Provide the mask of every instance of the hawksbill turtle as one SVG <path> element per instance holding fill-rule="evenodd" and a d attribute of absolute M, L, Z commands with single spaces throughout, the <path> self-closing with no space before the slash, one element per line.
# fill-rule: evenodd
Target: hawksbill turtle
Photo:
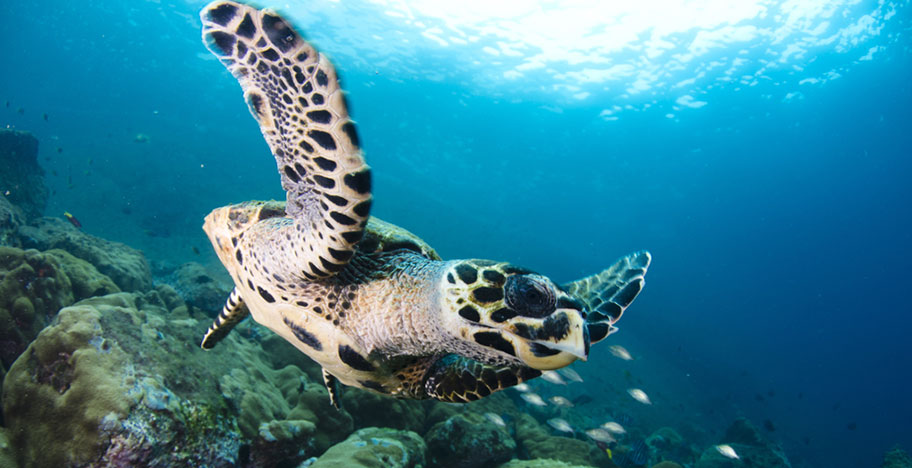
<path fill-rule="evenodd" d="M 287 201 L 252 201 L 214 209 L 205 219 L 204 230 L 236 286 L 200 345 L 209 350 L 248 314 L 320 364 L 333 406 L 339 407 L 337 382 L 396 397 L 461 402 L 472 401 L 588 357 L 590 346 L 617 330 L 614 325 L 642 289 L 651 254 L 643 251 L 627 255 L 603 272 L 561 286 L 532 271 L 504 262 L 475 259 L 443 261 L 426 242 L 404 229 L 370 216 L 371 177 L 333 65 L 277 13 L 229 1 L 216 1 L 201 10 L 204 43 L 240 82 L 248 108 L 258 123 L 276 161 Z"/>

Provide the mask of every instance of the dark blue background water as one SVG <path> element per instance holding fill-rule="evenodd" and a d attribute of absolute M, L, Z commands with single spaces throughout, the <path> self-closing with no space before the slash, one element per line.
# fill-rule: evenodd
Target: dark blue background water
<path fill-rule="evenodd" d="M 617 340 L 638 355 L 636 376 L 657 402 L 644 417 L 661 425 L 694 424 L 719 435 L 736 415 L 771 421 L 790 458 L 818 466 L 877 466 L 884 451 L 897 443 L 912 451 L 910 269 L 912 262 L 912 137 L 908 1 L 882 35 L 893 39 L 873 60 L 857 64 L 836 80 L 803 91 L 804 99 L 768 99 L 783 92 L 767 81 L 755 87 L 717 86 L 701 97 L 712 104 L 667 118 L 674 97 L 658 97 L 659 104 L 606 123 L 598 113 L 613 103 L 598 95 L 571 104 L 553 93 L 513 96 L 506 81 L 501 96 L 478 92 L 466 81 L 432 81 L 393 73 L 330 49 L 345 84 L 375 178 L 375 215 L 417 232 L 444 256 L 507 259 L 566 281 L 600 270 L 622 254 L 645 247 L 655 255 L 646 290 L 623 321 Z M 0 7 L 0 102 L 0 123 L 36 134 L 41 142 L 40 156 L 54 194 L 46 215 L 77 214 L 88 232 L 142 248 L 157 266 L 195 260 L 219 269 L 200 228 L 202 217 L 213 207 L 249 199 L 283 198 L 273 162 L 235 82 L 216 60 L 209 60 L 199 39 L 198 3 L 120 2 L 4 2 Z M 592 376 L 615 364 L 604 347 L 596 349 L 585 371 Z M 820 71 L 845 57 L 822 53 L 814 68 Z M 447 61 L 433 56 L 425 66 L 447 68 Z M 307 34 L 321 36 L 318 23 Z M 421 56 L 406 59 L 421 65 Z"/>

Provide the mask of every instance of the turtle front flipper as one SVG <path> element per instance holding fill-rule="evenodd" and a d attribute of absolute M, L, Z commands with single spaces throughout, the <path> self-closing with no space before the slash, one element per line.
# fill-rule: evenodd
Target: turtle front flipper
<path fill-rule="evenodd" d="M 371 176 L 360 149 L 355 126 L 349 117 L 344 97 L 333 66 L 276 13 L 229 1 L 218 1 L 207 6 L 201 13 L 204 42 L 240 83 L 249 109 L 257 121 L 276 161 L 287 199 L 286 213 L 291 219 L 273 221 L 248 233 L 243 242 L 254 251 L 261 250 L 263 255 L 274 254 L 268 269 L 283 276 L 295 276 L 310 280 L 328 277 L 344 267 L 352 255 L 355 244 L 360 240 L 369 215 L 371 200 Z M 279 256 L 274 253 L 281 246 L 283 251 Z"/>
<path fill-rule="evenodd" d="M 446 402 L 464 403 L 477 400 L 493 393 L 516 385 L 524 381 L 532 379 L 541 375 L 541 371 L 524 366 L 497 366 L 485 364 L 462 356 L 451 354 L 440 358 L 429 367 L 425 375 L 424 388 L 427 395 L 432 398 Z"/>
<path fill-rule="evenodd" d="M 642 289 L 645 283 L 644 277 L 651 261 L 651 255 L 645 250 L 626 255 L 609 268 L 597 274 L 563 285 L 563 289 L 587 305 L 588 312 L 587 323 L 591 343 L 597 343 L 618 329 L 612 325 L 619 320 L 624 311 L 633 301 Z"/>
<path fill-rule="evenodd" d="M 230 294 L 220 314 L 209 328 L 201 343 L 201 348 L 208 350 L 212 348 L 227 335 L 239 323 L 250 314 L 236 288 L 235 287 Z"/>

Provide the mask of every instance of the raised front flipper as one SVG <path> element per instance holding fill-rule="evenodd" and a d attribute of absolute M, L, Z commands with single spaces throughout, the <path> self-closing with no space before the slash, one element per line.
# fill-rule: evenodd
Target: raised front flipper
<path fill-rule="evenodd" d="M 612 325 L 619 320 L 624 311 L 638 295 L 645 283 L 644 277 L 651 261 L 651 255 L 645 251 L 639 251 L 626 256 L 618 260 L 614 265 L 600 273 L 563 285 L 563 289 L 586 304 L 588 310 L 587 323 L 591 343 L 597 343 L 618 329 Z"/>
<path fill-rule="evenodd" d="M 220 341 L 239 323 L 250 314 L 243 301 L 238 294 L 237 289 L 233 289 L 222 310 L 217 318 L 209 328 L 201 343 L 201 347 L 207 350 L 213 348 Z"/>
<path fill-rule="evenodd" d="M 457 355 L 448 355 L 441 358 L 432 364 L 425 375 L 424 388 L 427 395 L 441 401 L 463 403 L 480 399 L 493 393 L 516 385 L 521 382 L 535 378 L 541 375 L 541 371 L 524 366 L 492 366 Z"/>
<path fill-rule="evenodd" d="M 250 252 L 256 253 L 270 271 L 286 277 L 300 277 L 311 280 L 330 276 L 344 267 L 352 255 L 355 244 L 360 240 L 370 211 L 371 195 L 370 171 L 363 158 L 354 124 L 349 117 L 344 97 L 333 66 L 276 13 L 228 1 L 219 1 L 209 5 L 201 13 L 204 42 L 238 80 L 249 108 L 256 120 L 275 158 L 287 198 L 286 213 L 293 221 L 282 217 L 252 228 L 241 241 Z"/>

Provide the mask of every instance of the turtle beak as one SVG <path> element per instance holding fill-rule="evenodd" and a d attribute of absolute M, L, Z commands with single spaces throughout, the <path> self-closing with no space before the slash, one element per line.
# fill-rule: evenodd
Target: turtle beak
<path fill-rule="evenodd" d="M 558 310 L 536 328 L 525 345 L 518 349 L 518 356 L 527 366 L 541 370 L 547 370 L 561 368 L 577 360 L 587 360 L 590 340 L 587 326 L 579 310 L 566 308 Z"/>
<path fill-rule="evenodd" d="M 557 341 L 535 341 L 539 344 L 550 349 L 567 353 L 583 361 L 587 361 L 590 344 L 588 328 L 577 310 L 565 309 L 567 316 L 571 317 L 570 331 L 565 338 Z M 575 321 L 573 318 L 579 318 Z"/>

